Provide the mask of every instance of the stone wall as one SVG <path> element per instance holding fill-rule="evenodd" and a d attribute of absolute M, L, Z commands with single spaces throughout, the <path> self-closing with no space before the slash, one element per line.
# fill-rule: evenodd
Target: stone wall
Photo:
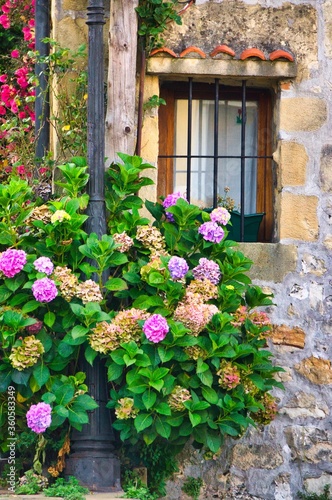
<path fill-rule="evenodd" d="M 277 86 L 277 103 L 274 115 L 276 140 L 274 156 L 277 172 L 275 215 L 277 228 L 275 242 L 270 244 L 242 244 L 243 252 L 255 262 L 250 273 L 253 281 L 274 293 L 276 306 L 268 309 L 275 327 L 268 345 L 275 357 L 275 362 L 286 370 L 280 376 L 286 391 L 275 390 L 279 403 L 279 415 L 269 426 L 250 430 L 241 440 L 227 442 L 220 456 L 208 461 L 195 451 L 185 454 L 179 474 L 168 485 L 167 500 L 188 498 L 180 489 L 186 476 L 200 476 L 206 481 L 200 499 L 225 498 L 250 498 L 288 500 L 295 499 L 299 490 L 322 492 L 325 484 L 332 484 L 332 428 L 331 417 L 332 351 L 331 347 L 332 323 L 331 232 L 332 216 L 332 120 L 331 116 L 332 36 L 332 0 L 311 2 L 289 1 L 198 1 L 184 13 L 182 26 L 171 25 L 165 46 L 178 54 L 188 46 L 196 46 L 208 54 L 217 44 L 226 44 L 234 49 L 236 56 L 249 47 L 255 47 L 266 53 L 277 48 L 287 50 L 295 56 L 297 67 L 297 77 L 279 79 Z"/>
<path fill-rule="evenodd" d="M 277 0 L 197 0 L 184 14 L 181 26 L 170 25 L 167 35 L 167 47 L 178 54 L 189 46 L 196 46 L 208 54 L 217 44 L 227 44 L 239 55 L 245 48 L 254 47 L 267 54 L 278 48 L 289 51 L 295 58 L 297 71 L 294 77 L 274 78 L 277 101 L 274 116 L 276 138 L 274 156 L 277 175 L 275 210 L 276 227 L 275 242 L 270 244 L 242 244 L 243 250 L 254 262 L 251 273 L 253 281 L 274 293 L 276 306 L 268 309 L 274 325 L 269 345 L 277 363 L 286 370 L 278 376 L 284 382 L 285 391 L 275 390 L 279 403 L 279 415 L 269 426 L 250 430 L 241 440 L 227 442 L 218 457 L 208 460 L 194 450 L 183 455 L 179 473 L 168 483 L 167 500 L 187 498 L 180 488 L 186 476 L 201 476 L 205 484 L 200 498 L 206 500 L 216 498 L 250 498 L 286 500 L 295 499 L 298 490 L 322 492 L 324 484 L 332 484 L 332 424 L 331 419 L 332 349 L 332 281 L 331 277 L 332 225 L 332 109 L 332 0 Z M 86 0 L 56 0 L 53 16 L 54 34 L 73 45 L 86 39 L 85 12 Z M 142 143 L 145 160 L 157 163 L 158 125 L 157 110 L 145 114 Z M 152 71 L 146 79 L 145 98 L 158 93 L 158 76 Z M 197 54 L 190 59 L 193 69 L 197 61 Z M 261 61 L 252 60 L 253 67 L 259 67 Z M 150 189 L 146 194 L 150 199 L 155 193 Z M 105 44 L 108 31 L 105 27 Z"/>

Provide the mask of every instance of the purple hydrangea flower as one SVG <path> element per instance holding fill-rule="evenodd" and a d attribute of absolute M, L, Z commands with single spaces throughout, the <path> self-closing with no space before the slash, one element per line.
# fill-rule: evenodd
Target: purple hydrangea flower
<path fill-rule="evenodd" d="M 44 273 L 48 275 L 52 274 L 53 270 L 54 270 L 54 266 L 51 260 L 47 257 L 39 257 L 39 258 L 35 260 L 33 264 L 35 268 L 38 272 L 40 272 Z"/>
<path fill-rule="evenodd" d="M 181 198 L 185 200 L 187 202 L 186 198 L 180 192 L 176 192 L 168 195 L 163 202 L 163 206 L 165 210 L 166 217 L 169 222 L 174 222 L 174 218 L 173 214 L 172 214 L 166 210 L 169 207 L 175 205 L 178 199 Z"/>
<path fill-rule="evenodd" d="M 41 402 L 35 405 L 32 405 L 26 415 L 27 420 L 27 424 L 30 429 L 39 434 L 44 432 L 51 424 L 51 415 L 52 409 L 50 405 L 43 402 Z"/>
<path fill-rule="evenodd" d="M 203 237 L 206 241 L 209 241 L 214 243 L 218 243 L 223 239 L 224 235 L 224 231 L 217 223 L 212 221 L 210 221 L 203 223 L 198 229 L 198 231 Z"/>
<path fill-rule="evenodd" d="M 32 286 L 32 292 L 35 298 L 39 302 L 50 302 L 58 295 L 58 291 L 54 281 L 50 279 L 45 277 L 46 278 L 39 279 L 34 282 Z"/>
<path fill-rule="evenodd" d="M 219 283 L 221 276 L 219 265 L 215 262 L 206 258 L 199 259 L 199 265 L 193 269 L 193 274 L 196 280 L 201 280 L 208 279 L 212 283 L 216 285 Z"/>
<path fill-rule="evenodd" d="M 22 250 L 11 249 L 7 249 L 7 250 L 0 254 L 0 269 L 6 277 L 11 278 L 20 272 L 23 268 L 27 261 L 26 253 Z"/>
<path fill-rule="evenodd" d="M 212 222 L 214 222 L 218 223 L 222 225 L 227 225 L 230 219 L 231 215 L 227 209 L 223 207 L 218 207 L 212 211 L 210 215 L 210 218 Z"/>
<path fill-rule="evenodd" d="M 147 338 L 152 342 L 157 343 L 163 340 L 166 336 L 169 330 L 169 327 L 165 318 L 159 314 L 154 314 L 148 318 L 145 322 L 143 326 L 143 331 Z"/>
<path fill-rule="evenodd" d="M 168 269 L 171 275 L 172 279 L 174 279 L 174 280 L 183 278 L 188 271 L 189 267 L 185 259 L 176 256 L 172 256 L 168 263 Z"/>

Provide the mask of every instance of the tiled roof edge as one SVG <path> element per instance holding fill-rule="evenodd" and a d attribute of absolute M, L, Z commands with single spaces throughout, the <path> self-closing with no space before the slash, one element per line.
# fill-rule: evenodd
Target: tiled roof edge
<path fill-rule="evenodd" d="M 182 58 L 191 57 L 194 55 L 199 56 L 199 58 L 205 58 L 208 56 L 211 58 L 217 58 L 221 54 L 225 54 L 235 59 L 244 60 L 252 58 L 270 61 L 284 60 L 294 62 L 295 58 L 291 53 L 283 49 L 277 49 L 271 52 L 266 56 L 262 50 L 255 47 L 251 47 L 242 51 L 238 57 L 233 49 L 227 45 L 223 44 L 217 46 L 207 55 L 205 52 L 196 46 L 190 46 L 185 49 L 179 54 L 177 54 L 172 50 L 166 47 L 155 49 L 151 52 L 150 57 L 154 56 L 157 54 L 161 54 L 175 58 Z"/>

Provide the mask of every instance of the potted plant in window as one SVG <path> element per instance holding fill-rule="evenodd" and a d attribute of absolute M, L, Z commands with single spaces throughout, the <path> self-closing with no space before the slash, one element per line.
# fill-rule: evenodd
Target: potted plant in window
<path fill-rule="evenodd" d="M 230 224 L 226 226 L 229 231 L 228 238 L 235 241 L 241 241 L 241 212 L 235 209 L 235 200 L 229 196 L 229 188 L 225 186 L 224 190 L 224 194 L 217 197 L 218 206 L 226 208 L 231 214 Z M 264 212 L 260 213 L 244 214 L 244 242 L 256 242 L 258 238 L 258 234 L 261 222 L 265 214 Z"/>

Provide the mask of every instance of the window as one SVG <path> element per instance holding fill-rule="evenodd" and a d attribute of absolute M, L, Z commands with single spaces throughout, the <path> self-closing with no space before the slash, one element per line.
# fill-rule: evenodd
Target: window
<path fill-rule="evenodd" d="M 240 87 L 221 85 L 218 78 L 212 84 L 196 82 L 191 78 L 186 82 L 164 82 L 161 87 L 161 97 L 165 99 L 167 106 L 160 106 L 159 115 L 158 196 L 165 196 L 174 191 L 185 193 L 190 201 L 208 207 L 217 206 L 218 195 L 223 195 L 225 186 L 230 189 L 228 195 L 235 200 L 235 208 L 246 214 L 265 212 L 260 229 L 259 241 L 271 241 L 273 226 L 273 188 L 271 132 L 272 131 L 271 94 L 269 90 L 249 87 L 243 81 Z"/>

